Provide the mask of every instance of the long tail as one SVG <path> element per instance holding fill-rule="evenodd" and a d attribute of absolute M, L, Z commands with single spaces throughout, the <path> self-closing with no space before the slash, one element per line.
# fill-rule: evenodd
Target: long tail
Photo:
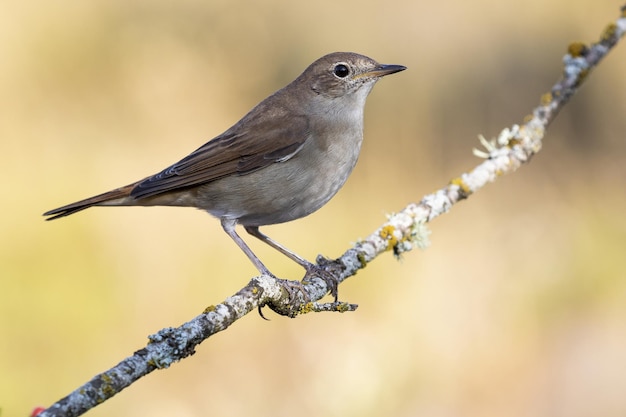
<path fill-rule="evenodd" d="M 129 196 L 136 184 L 131 184 L 126 186 L 73 203 L 48 211 L 43 214 L 45 216 L 53 216 L 46 219 L 47 220 L 52 220 L 70 215 L 96 205 L 110 205 L 114 206 L 119 205 L 130 205 L 133 198 Z"/>

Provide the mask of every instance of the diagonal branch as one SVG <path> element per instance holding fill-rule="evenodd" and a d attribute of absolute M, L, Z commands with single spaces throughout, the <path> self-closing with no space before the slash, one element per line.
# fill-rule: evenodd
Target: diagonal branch
<path fill-rule="evenodd" d="M 541 102 L 523 124 L 504 129 L 497 138 L 490 141 L 480 138 L 485 149 L 474 153 L 486 159 L 473 170 L 454 179 L 448 185 L 434 193 L 426 196 L 418 204 L 410 204 L 400 212 L 389 217 L 387 222 L 368 237 L 355 245 L 336 260 L 331 261 L 318 257 L 318 264 L 342 282 L 384 252 L 391 251 L 397 256 L 414 248 L 426 246 L 428 233 L 424 225 L 449 210 L 456 203 L 466 198 L 502 175 L 513 172 L 526 163 L 540 150 L 545 131 L 561 109 L 584 82 L 592 69 L 601 61 L 623 36 L 626 31 L 626 5 L 623 5 L 619 19 L 604 30 L 598 42 L 591 45 L 571 43 L 565 56 L 562 78 L 541 98 Z M 147 345 L 109 370 L 100 374 L 39 414 L 40 417 L 59 416 L 78 416 L 110 398 L 142 377 L 157 369 L 167 368 L 173 363 L 193 354 L 196 346 L 209 337 L 223 330 L 248 313 L 267 305 L 280 314 L 291 317 L 308 312 L 329 311 L 353 311 L 358 306 L 339 302 L 323 304 L 315 303 L 329 292 L 328 283 L 319 277 L 303 283 L 288 282 L 267 276 L 254 277 L 242 290 L 217 305 L 207 307 L 203 313 L 177 328 L 166 328 L 151 336 Z"/>

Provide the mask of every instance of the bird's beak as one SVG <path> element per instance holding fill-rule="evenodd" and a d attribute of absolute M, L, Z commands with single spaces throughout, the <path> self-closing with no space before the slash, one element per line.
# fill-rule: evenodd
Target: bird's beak
<path fill-rule="evenodd" d="M 401 65 L 385 64 L 380 64 L 379 66 L 371 70 L 358 75 L 356 78 L 367 77 L 381 77 L 402 71 L 406 69 L 406 67 Z"/>

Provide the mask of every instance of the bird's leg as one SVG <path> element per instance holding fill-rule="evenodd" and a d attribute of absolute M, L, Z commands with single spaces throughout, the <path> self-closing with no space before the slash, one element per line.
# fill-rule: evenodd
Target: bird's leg
<path fill-rule="evenodd" d="M 334 298 L 336 303 L 338 300 L 338 285 L 336 277 L 334 275 L 318 265 L 310 262 L 284 247 L 261 232 L 257 226 L 244 226 L 245 230 L 251 235 L 255 237 L 277 250 L 303 267 L 306 271 L 304 279 L 310 276 L 316 276 L 322 279 L 327 285 L 331 294 Z"/>
<path fill-rule="evenodd" d="M 222 218 L 221 223 L 224 230 L 236 243 L 248 257 L 261 274 L 270 276 L 278 280 L 278 278 L 270 272 L 266 266 L 265 266 L 236 232 L 235 228 L 236 224 L 236 220 L 232 219 Z M 301 283 L 287 280 L 280 280 L 289 295 L 290 301 L 292 301 L 296 299 L 295 295 L 298 291 L 302 293 L 308 302 L 308 297 Z M 259 306 L 259 312 L 263 318 L 263 316 Z"/>
<path fill-rule="evenodd" d="M 246 255 L 262 275 L 267 275 L 273 277 L 275 277 L 268 269 L 253 252 L 249 247 L 243 240 L 236 232 L 235 227 L 237 223 L 235 219 L 221 218 L 221 224 L 224 230 L 235 242 Z"/>

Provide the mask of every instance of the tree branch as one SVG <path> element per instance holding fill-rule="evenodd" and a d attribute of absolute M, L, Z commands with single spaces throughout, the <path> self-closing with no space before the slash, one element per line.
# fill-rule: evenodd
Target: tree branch
<path fill-rule="evenodd" d="M 601 61 L 623 36 L 626 31 L 626 5 L 623 5 L 619 19 L 604 30 L 598 42 L 591 45 L 571 43 L 565 56 L 562 78 L 541 99 L 541 103 L 523 123 L 504 129 L 496 139 L 488 141 L 480 137 L 484 149 L 473 153 L 486 159 L 472 170 L 452 180 L 448 185 L 434 193 L 426 196 L 418 204 L 410 204 L 399 213 L 389 216 L 388 221 L 369 236 L 344 253 L 340 258 L 330 261 L 318 256 L 318 264 L 337 278 L 338 284 L 354 274 L 382 253 L 392 251 L 397 256 L 418 247 L 426 247 L 428 235 L 425 224 L 451 209 L 453 205 L 469 196 L 504 174 L 512 173 L 528 161 L 541 149 L 544 133 L 557 114 L 587 78 L 591 70 Z M 167 368 L 173 363 L 193 354 L 196 346 L 209 337 L 227 328 L 236 321 L 253 310 L 268 306 L 279 314 L 291 317 L 309 312 L 332 311 L 355 311 L 356 305 L 338 302 L 332 303 L 316 303 L 331 290 L 322 278 L 312 278 L 309 282 L 297 283 L 284 281 L 268 276 L 254 277 L 243 289 L 217 305 L 207 307 L 202 314 L 177 328 L 166 328 L 151 336 L 147 345 L 112 368 L 100 374 L 39 414 L 40 417 L 61 416 L 78 416 L 110 398 L 142 377 L 157 369 Z"/>

